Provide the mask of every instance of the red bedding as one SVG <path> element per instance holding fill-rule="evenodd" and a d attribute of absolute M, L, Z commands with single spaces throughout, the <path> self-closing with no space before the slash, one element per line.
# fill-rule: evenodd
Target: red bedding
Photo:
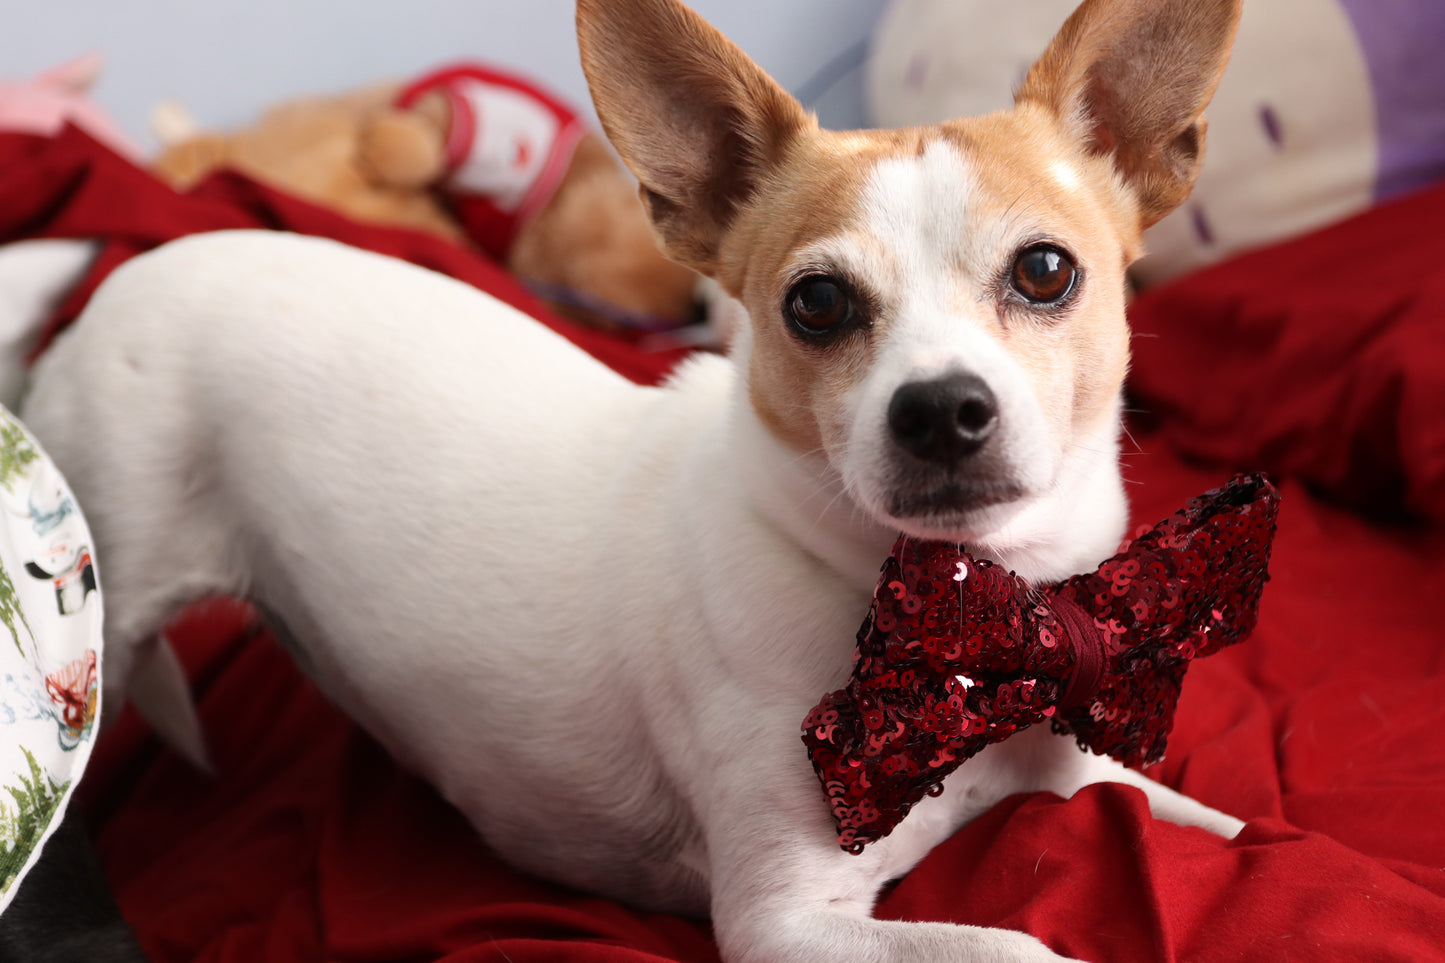
<path fill-rule="evenodd" d="M 1136 301 L 1136 395 L 1153 413 L 1136 427 L 1126 462 L 1136 521 L 1152 522 L 1237 469 L 1275 468 L 1285 497 L 1272 572 L 1255 638 L 1191 668 L 1168 758 L 1153 775 L 1250 823 L 1234 842 L 1151 819 L 1139 792 L 1096 786 L 1067 801 L 1044 794 L 1011 798 L 940 847 L 880 902 L 880 916 L 1020 927 L 1070 956 L 1099 961 L 1445 961 L 1445 642 L 1439 599 L 1445 596 L 1445 497 L 1437 479 L 1444 408 L 1419 409 L 1445 385 L 1435 283 L 1445 278 L 1431 231 L 1445 198 L 1442 190 L 1370 213 L 1357 222 L 1225 265 Z M 177 633 L 218 767 L 214 779 L 188 770 L 129 714 L 101 741 L 81 793 L 120 903 L 155 961 L 709 961 L 718 958 L 705 923 L 642 912 L 536 881 L 499 863 L 453 810 L 326 704 L 240 604 L 218 603 L 188 613 Z M 121 174 L 72 140 L 0 153 L 0 238 L 86 229 L 133 251 L 155 242 L 166 230 L 129 228 L 201 203 L 220 223 L 338 227 L 334 218 L 229 176 L 211 183 L 197 199 L 178 198 L 133 171 Z M 114 190 L 146 198 L 106 217 L 58 214 L 70 200 L 62 189 L 31 201 L 29 220 L 13 216 L 12 163 L 33 186 L 56 178 L 26 167 L 55 163 L 70 171 L 61 184 L 86 183 L 101 211 Z M 372 233 L 404 255 L 425 249 L 432 264 L 517 302 L 520 292 L 494 266 L 397 232 Z M 656 376 L 670 361 L 594 336 L 578 337 L 634 378 Z M 1323 338 L 1348 349 L 1301 358 L 1290 347 Z M 1409 270 L 1393 270 L 1400 255 L 1384 238 L 1410 238 Z"/>

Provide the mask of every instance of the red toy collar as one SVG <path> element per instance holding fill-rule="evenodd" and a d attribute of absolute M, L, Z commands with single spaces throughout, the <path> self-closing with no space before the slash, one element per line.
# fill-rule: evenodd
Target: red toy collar
<path fill-rule="evenodd" d="M 503 260 L 521 228 L 550 202 L 563 181 L 585 128 L 577 115 L 559 99 L 519 77 L 471 62 L 444 67 L 409 84 L 397 97 L 395 106 L 406 109 L 428 92 L 439 92 L 447 98 L 452 116 L 446 143 L 446 175 L 438 189 L 474 242 L 495 259 Z"/>

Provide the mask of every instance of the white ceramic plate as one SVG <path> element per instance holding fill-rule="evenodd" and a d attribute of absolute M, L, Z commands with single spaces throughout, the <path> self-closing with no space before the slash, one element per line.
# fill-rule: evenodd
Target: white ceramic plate
<path fill-rule="evenodd" d="M 31 436 L 9 412 L 0 407 L 0 913 L 4 910 L 60 820 L 89 757 L 99 716 L 102 610 L 88 529 L 68 486 Z"/>

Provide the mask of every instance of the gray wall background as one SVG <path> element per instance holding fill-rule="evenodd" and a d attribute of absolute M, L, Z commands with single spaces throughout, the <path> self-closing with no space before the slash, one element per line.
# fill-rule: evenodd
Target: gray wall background
<path fill-rule="evenodd" d="M 148 118 L 152 105 L 168 97 L 182 102 L 205 129 L 226 129 L 248 124 L 269 104 L 303 95 L 343 90 L 382 80 L 406 78 L 453 59 L 476 58 L 527 73 L 583 108 L 589 103 L 577 58 L 571 0 L 52 0 L 43 4 L 4 0 L 9 9 L 0 33 L 0 78 L 22 78 L 90 49 L 103 53 L 107 67 L 92 96 L 143 146 L 153 147 Z M 866 40 L 887 0 L 694 0 L 692 5 L 816 111 L 826 127 L 847 128 L 864 125 L 859 65 Z"/>

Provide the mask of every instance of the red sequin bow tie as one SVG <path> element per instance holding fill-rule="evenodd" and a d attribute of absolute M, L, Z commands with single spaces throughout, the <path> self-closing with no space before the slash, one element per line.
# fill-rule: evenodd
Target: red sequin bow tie
<path fill-rule="evenodd" d="M 1254 626 L 1275 527 L 1279 494 L 1262 475 L 1244 476 L 1192 500 L 1187 507 L 1141 535 L 1097 570 L 1039 590 L 987 561 L 975 560 L 952 545 L 899 539 L 886 562 L 861 631 L 850 684 L 824 698 L 804 722 L 804 742 L 827 795 L 843 849 L 853 853 L 889 833 L 921 798 L 941 792 L 943 779 L 972 755 L 1022 729 L 1051 720 L 1055 732 L 1074 735 L 1082 747 L 1138 767 L 1162 758 L 1188 662 L 1246 638 Z"/>

